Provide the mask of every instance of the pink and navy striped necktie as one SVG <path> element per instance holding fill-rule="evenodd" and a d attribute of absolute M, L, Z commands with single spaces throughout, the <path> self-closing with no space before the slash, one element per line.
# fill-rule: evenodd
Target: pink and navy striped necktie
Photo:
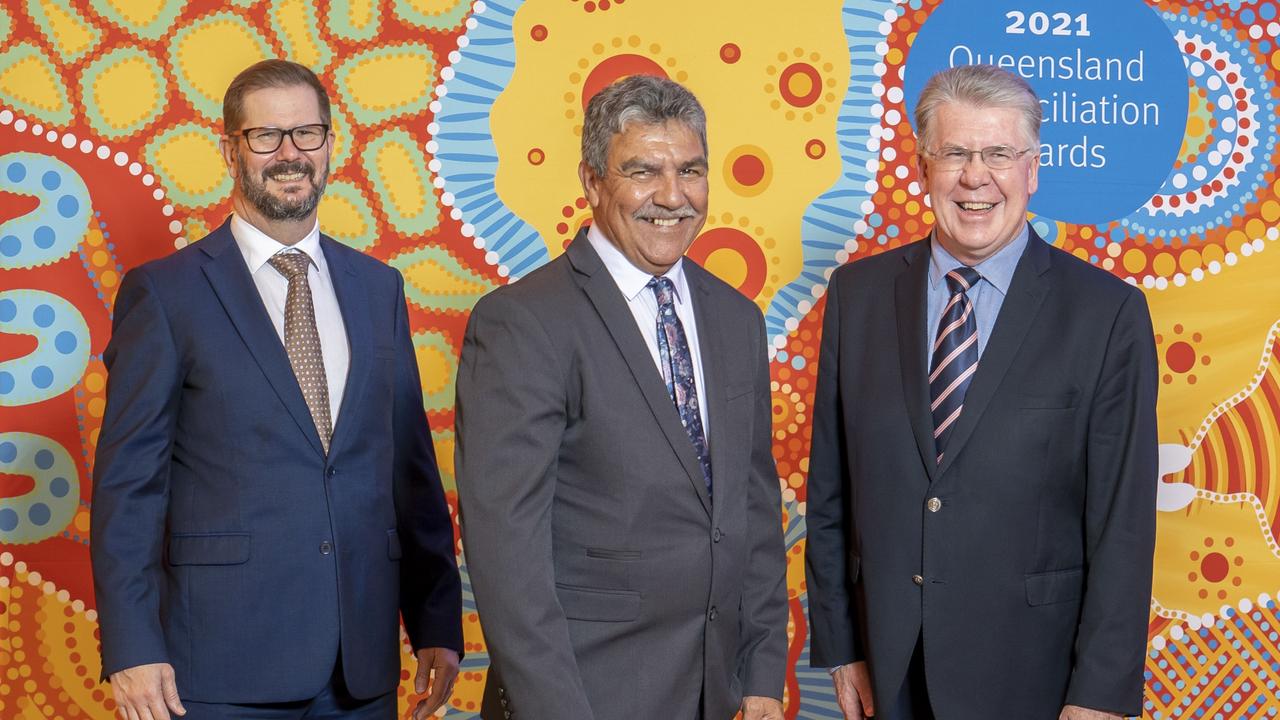
<path fill-rule="evenodd" d="M 965 394 L 978 365 L 979 356 L 977 326 L 973 305 L 966 293 L 982 278 L 978 271 L 966 266 L 960 266 L 946 274 L 945 278 L 951 293 L 950 299 L 940 319 L 932 352 L 929 381 L 937 463 L 941 464 L 949 437 L 962 411 Z"/>
<path fill-rule="evenodd" d="M 668 277 L 653 277 L 646 286 L 654 292 L 658 304 L 657 327 L 657 337 L 663 377 L 667 388 L 696 453 L 708 491 L 712 490 L 712 473 L 708 448 L 701 420 L 691 351 L 683 327 L 674 307 L 674 285 Z"/>

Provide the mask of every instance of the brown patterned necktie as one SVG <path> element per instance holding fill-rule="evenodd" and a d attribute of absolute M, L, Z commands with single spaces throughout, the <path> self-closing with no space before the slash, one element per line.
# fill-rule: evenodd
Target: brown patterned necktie
<path fill-rule="evenodd" d="M 267 262 L 289 281 L 285 306 L 284 341 L 287 354 L 326 454 L 328 453 L 332 430 L 327 380 L 307 273 L 312 259 L 303 251 L 286 251 L 275 255 Z"/>

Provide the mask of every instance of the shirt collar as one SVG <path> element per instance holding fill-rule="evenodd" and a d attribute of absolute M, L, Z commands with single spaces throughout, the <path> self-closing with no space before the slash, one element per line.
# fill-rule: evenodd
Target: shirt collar
<path fill-rule="evenodd" d="M 1006 295 L 1018 263 L 1029 240 L 1029 227 L 1025 222 L 1018 235 L 1007 245 L 985 260 L 974 267 L 986 281 L 996 289 L 1002 296 Z M 935 230 L 930 239 L 931 260 L 929 270 L 929 280 L 931 287 L 937 288 L 947 272 L 963 265 L 934 239 Z"/>
<path fill-rule="evenodd" d="M 624 296 L 629 303 L 646 290 L 648 283 L 654 276 L 635 266 L 593 223 L 588 229 L 587 238 Z M 681 303 L 683 298 L 687 297 L 687 285 L 683 267 L 683 257 L 662 275 L 672 281 L 675 293 L 675 303 Z"/>
<path fill-rule="evenodd" d="M 230 229 L 238 247 L 245 259 L 251 274 L 255 274 L 276 254 L 287 249 L 295 249 L 306 252 L 323 276 L 326 267 L 325 259 L 320 247 L 318 221 L 303 239 L 291 246 L 278 242 L 233 212 L 230 225 Z"/>

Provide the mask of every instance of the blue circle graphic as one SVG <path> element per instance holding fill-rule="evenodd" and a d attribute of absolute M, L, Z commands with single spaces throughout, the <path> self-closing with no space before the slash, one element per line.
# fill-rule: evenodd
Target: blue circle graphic
<path fill-rule="evenodd" d="M 10 322 L 17 316 L 17 304 L 12 300 L 8 299 L 0 300 L 0 322 Z"/>
<path fill-rule="evenodd" d="M 1041 129 L 1039 187 L 1028 208 L 1036 214 L 1075 224 L 1100 224 L 1126 217 L 1156 194 L 1170 174 L 1185 134 L 1188 109 L 1188 79 L 1183 57 L 1169 28 L 1151 8 L 1139 0 L 1063 0 L 1049 7 L 1004 0 L 946 0 L 933 11 L 915 38 L 904 68 L 904 100 L 913 123 L 916 102 L 927 80 L 937 71 L 971 63 L 997 65 L 1025 79 L 1037 93 L 1044 117 Z"/>
<path fill-rule="evenodd" d="M 55 347 L 60 353 L 65 355 L 74 352 L 78 344 L 78 342 L 75 334 L 69 331 L 62 331 L 55 336 L 54 343 Z"/>
<path fill-rule="evenodd" d="M 0 531 L 9 532 L 17 528 L 19 519 L 18 514 L 11 509 L 5 508 L 0 510 Z"/>
<path fill-rule="evenodd" d="M 33 320 L 38 327 L 46 328 L 53 324 L 56 318 L 56 314 L 53 308 L 45 303 L 36 307 L 33 312 Z"/>
<path fill-rule="evenodd" d="M 56 233 L 50 226 L 42 225 L 36 228 L 33 234 L 34 241 L 37 247 L 44 249 L 52 247 L 56 239 Z"/>
<path fill-rule="evenodd" d="M 8 235 L 0 239 L 0 253 L 6 257 L 16 257 L 21 251 L 21 241 L 16 236 Z"/>
<path fill-rule="evenodd" d="M 37 452 L 34 457 L 34 460 L 37 467 L 42 470 L 47 470 L 53 467 L 55 459 L 54 455 L 50 450 L 44 449 Z"/>
<path fill-rule="evenodd" d="M 17 458 L 17 447 L 15 443 L 5 441 L 7 442 L 0 442 L 0 463 L 11 463 Z"/>
<path fill-rule="evenodd" d="M 38 502 L 31 505 L 28 511 L 28 516 L 32 523 L 38 526 L 42 526 L 48 523 L 51 518 L 51 511 L 47 504 Z"/>
<path fill-rule="evenodd" d="M 7 166 L 7 176 L 10 181 L 15 183 L 20 182 L 26 177 L 26 169 L 25 165 L 19 162 L 13 162 Z"/>
<path fill-rule="evenodd" d="M 61 176 L 56 172 L 52 170 L 48 170 L 42 176 L 42 186 L 47 190 L 56 190 L 61 184 Z"/>
<path fill-rule="evenodd" d="M 51 494 L 55 497 L 61 498 L 66 496 L 70 489 L 70 483 L 65 477 L 55 477 L 50 483 L 49 489 Z"/>

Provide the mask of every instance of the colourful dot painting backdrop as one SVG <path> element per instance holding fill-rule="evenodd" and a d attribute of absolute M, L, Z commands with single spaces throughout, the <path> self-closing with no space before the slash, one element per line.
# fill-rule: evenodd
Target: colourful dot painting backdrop
<path fill-rule="evenodd" d="M 103 357 L 115 294 L 125 270 L 196 241 L 226 217 L 230 184 L 217 149 L 222 92 L 235 72 L 262 57 L 287 56 L 315 68 L 333 92 L 336 141 L 332 180 L 319 212 L 327 233 L 393 265 L 405 275 L 424 395 L 450 502 L 456 508 L 452 471 L 453 379 L 466 314 L 479 296 L 557 256 L 590 215 L 575 175 L 584 104 L 594 91 L 625 74 L 659 74 L 690 85 L 708 107 L 712 204 L 706 227 L 688 253 L 759 304 L 771 342 L 774 446 L 785 504 L 792 669 L 786 680 L 787 718 L 838 718 L 828 676 L 808 667 L 803 564 L 807 458 L 823 292 L 832 268 L 922 237 L 934 220 L 912 159 L 917 149 L 904 104 L 903 68 L 914 38 L 940 2 L 933 0 L 722 1 L 630 0 L 16 0 L 0 5 L 0 718 L 110 718 L 115 708 L 100 674 L 88 553 L 92 463 L 105 403 Z M 1146 290 L 1161 361 L 1159 524 L 1147 667 L 1147 718 L 1258 718 L 1280 714 L 1280 535 L 1280 188 L 1275 147 L 1280 4 L 1269 0 L 1163 0 L 1149 4 L 1177 42 L 1187 74 L 1187 127 L 1173 167 L 1160 189 L 1132 214 L 1091 226 L 1031 216 L 1045 240 Z M 476 717 L 487 661 L 481 622 L 465 589 L 466 655 L 448 717 Z M 411 661 L 406 647 L 400 709 L 409 708 Z"/>

